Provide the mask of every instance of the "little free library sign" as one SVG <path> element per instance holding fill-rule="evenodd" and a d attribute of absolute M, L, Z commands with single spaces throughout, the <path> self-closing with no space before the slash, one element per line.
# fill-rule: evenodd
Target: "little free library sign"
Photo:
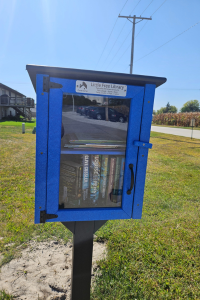
<path fill-rule="evenodd" d="M 35 223 L 52 222 L 93 221 L 115 219 L 141 219 L 142 211 L 148 151 L 153 145 L 149 144 L 155 88 L 166 82 L 166 78 L 103 72 L 31 65 L 26 66 L 28 72 L 37 95 L 37 111 L 36 120 L 37 124 L 36 145 L 36 181 L 35 204 Z"/>

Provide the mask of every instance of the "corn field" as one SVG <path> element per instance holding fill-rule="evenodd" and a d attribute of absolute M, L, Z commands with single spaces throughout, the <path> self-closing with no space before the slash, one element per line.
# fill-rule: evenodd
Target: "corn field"
<path fill-rule="evenodd" d="M 185 113 L 165 113 L 154 115 L 153 119 L 153 123 L 155 124 L 164 125 L 171 125 L 178 126 L 189 127 L 190 125 L 191 119 L 195 119 L 195 127 L 200 127 L 200 112 L 189 112 Z"/>

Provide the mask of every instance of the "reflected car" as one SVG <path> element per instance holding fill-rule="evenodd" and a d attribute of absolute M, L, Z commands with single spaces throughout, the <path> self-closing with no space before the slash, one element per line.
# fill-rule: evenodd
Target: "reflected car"
<path fill-rule="evenodd" d="M 90 108 L 90 106 L 87 106 L 83 107 L 80 111 L 81 115 L 87 115 L 87 112 Z"/>
<path fill-rule="evenodd" d="M 114 109 L 109 108 L 109 119 L 110 121 L 114 121 L 123 123 L 127 121 L 127 116 L 126 116 L 122 113 L 119 112 Z"/>
<path fill-rule="evenodd" d="M 89 110 L 89 116 L 90 118 L 94 118 L 98 120 L 105 120 L 106 116 L 105 107 L 93 107 L 93 108 Z M 113 109 L 109 108 L 108 109 L 108 117 L 110 121 L 114 121 L 123 123 L 127 121 L 127 117 L 124 114 L 117 111 Z"/>
<path fill-rule="evenodd" d="M 81 111 L 82 113 L 82 110 L 86 107 L 84 106 L 78 106 L 77 111 L 76 112 L 82 114 Z"/>

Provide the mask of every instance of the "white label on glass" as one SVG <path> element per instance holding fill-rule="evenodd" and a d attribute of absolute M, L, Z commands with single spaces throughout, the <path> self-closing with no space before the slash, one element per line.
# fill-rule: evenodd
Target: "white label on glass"
<path fill-rule="evenodd" d="M 95 82 L 83 81 L 77 80 L 76 83 L 76 92 L 80 93 L 93 94 L 99 94 L 113 96 L 120 96 L 125 97 L 127 92 L 127 85 L 114 84 L 110 83 Z"/>

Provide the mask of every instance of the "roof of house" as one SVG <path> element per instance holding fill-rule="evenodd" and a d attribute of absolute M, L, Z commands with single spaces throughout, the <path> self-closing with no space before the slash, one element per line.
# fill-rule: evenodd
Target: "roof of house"
<path fill-rule="evenodd" d="M 36 92 L 36 75 L 39 74 L 49 75 L 50 77 L 65 78 L 78 80 L 93 81 L 110 83 L 111 80 L 114 83 L 123 84 L 143 86 L 146 84 L 156 84 L 156 88 L 166 82 L 166 78 L 161 77 L 149 76 L 138 75 L 119 73 L 106 72 L 86 70 L 72 69 L 67 68 L 53 67 L 34 65 L 26 65 L 26 69 L 28 72 L 34 88 Z"/>
<path fill-rule="evenodd" d="M 2 88 L 12 92 L 18 95 L 19 96 L 25 97 L 25 95 L 21 93 L 20 93 L 17 91 L 1 83 L 0 84 L 0 88 Z"/>

